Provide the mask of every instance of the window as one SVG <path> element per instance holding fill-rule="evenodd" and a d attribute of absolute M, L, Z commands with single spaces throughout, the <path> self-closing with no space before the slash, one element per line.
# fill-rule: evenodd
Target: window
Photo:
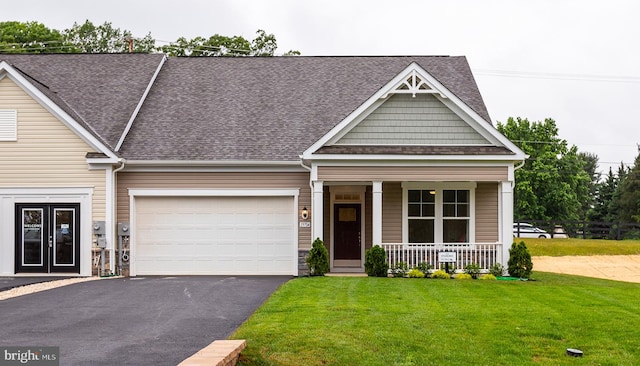
<path fill-rule="evenodd" d="M 405 206 L 403 210 L 404 218 L 403 241 L 410 243 L 468 243 L 475 240 L 473 233 L 474 208 L 473 204 L 475 183 L 404 183 L 403 188 L 405 200 Z"/>
<path fill-rule="evenodd" d="M 414 243 L 434 243 L 435 234 L 434 230 L 435 214 L 435 190 L 408 190 L 408 218 L 409 242 Z"/>
<path fill-rule="evenodd" d="M 17 110 L 8 110 L 0 109 L 0 141 L 17 141 Z"/>
<path fill-rule="evenodd" d="M 447 243 L 460 243 L 469 242 L 468 228 L 469 228 L 469 190 L 443 190 L 443 241 Z"/>

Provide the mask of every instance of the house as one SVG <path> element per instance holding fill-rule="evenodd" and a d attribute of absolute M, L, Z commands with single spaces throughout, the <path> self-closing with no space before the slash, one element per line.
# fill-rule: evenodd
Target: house
<path fill-rule="evenodd" d="M 494 128 L 465 57 L 316 57 L 170 58 L 156 54 L 62 54 L 58 55 L 0 55 L 0 276 L 56 273 L 89 276 L 96 268 L 95 254 L 103 252 L 110 272 L 120 272 L 122 260 L 131 275 L 231 274 L 236 275 L 304 275 L 304 259 L 314 238 L 322 238 L 329 251 L 332 272 L 363 272 L 365 250 L 376 244 L 386 249 L 390 264 L 427 262 L 437 266 L 439 252 L 455 252 L 455 266 L 478 262 L 483 268 L 507 262 L 512 233 L 514 165 L 524 160 L 525 154 Z"/>

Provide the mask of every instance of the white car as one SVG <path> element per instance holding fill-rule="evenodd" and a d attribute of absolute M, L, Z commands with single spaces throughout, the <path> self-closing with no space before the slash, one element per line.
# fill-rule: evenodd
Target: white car
<path fill-rule="evenodd" d="M 514 237 L 531 238 L 550 238 L 550 234 L 543 230 L 530 224 L 526 223 L 513 223 L 513 233 Z"/>

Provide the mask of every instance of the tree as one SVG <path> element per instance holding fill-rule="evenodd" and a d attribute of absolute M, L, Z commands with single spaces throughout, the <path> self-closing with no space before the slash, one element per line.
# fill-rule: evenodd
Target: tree
<path fill-rule="evenodd" d="M 0 53 L 49 53 L 66 52 L 68 48 L 64 47 L 62 34 L 57 30 L 47 28 L 44 24 L 37 22 L 26 22 L 8 21 L 6 22 L 0 22 Z"/>
<path fill-rule="evenodd" d="M 256 38 L 250 41 L 241 36 L 234 36 L 230 37 L 216 34 L 208 38 L 200 37 L 196 37 L 190 40 L 182 37 L 166 46 L 161 47 L 161 51 L 171 56 L 200 56 L 204 57 L 219 56 L 274 56 L 277 48 L 277 42 L 274 34 L 268 34 L 263 30 L 258 30 Z M 286 55 L 300 55 L 300 51 L 288 51 Z"/>
<path fill-rule="evenodd" d="M 601 178 L 601 174 L 598 170 L 598 161 L 599 159 L 597 155 L 590 153 L 581 153 L 578 154 L 578 158 L 584 161 L 584 169 L 590 178 L 589 187 L 588 200 L 583 202 L 582 211 L 580 214 L 580 219 L 584 220 L 588 217 L 589 213 L 594 207 L 598 191 Z"/>
<path fill-rule="evenodd" d="M 634 166 L 621 179 L 618 189 L 618 191 L 614 199 L 615 204 L 618 210 L 617 221 L 626 223 L 635 222 L 640 223 L 640 146 L 639 149 L 639 153 L 634 162 Z"/>
<path fill-rule="evenodd" d="M 529 157 L 524 166 L 515 172 L 516 183 L 514 195 L 514 213 L 516 218 L 523 219 L 554 220 L 564 221 L 577 220 L 584 216 L 583 208 L 589 201 L 590 184 L 592 180 L 585 168 L 587 161 L 579 156 L 577 147 L 573 146 L 569 147 L 566 141 L 558 138 L 558 129 L 553 119 L 547 119 L 543 122 L 533 122 L 518 117 L 517 119 L 509 118 L 505 124 L 498 122 L 498 130 L 522 149 Z"/>
<path fill-rule="evenodd" d="M 97 26 L 88 20 L 81 24 L 75 23 L 72 27 L 63 31 L 63 36 L 66 43 L 72 46 L 69 52 L 78 53 L 117 53 L 136 52 L 149 53 L 155 51 L 155 42 L 150 33 L 141 39 L 134 39 L 130 31 L 118 28 L 114 28 L 109 21 Z"/>

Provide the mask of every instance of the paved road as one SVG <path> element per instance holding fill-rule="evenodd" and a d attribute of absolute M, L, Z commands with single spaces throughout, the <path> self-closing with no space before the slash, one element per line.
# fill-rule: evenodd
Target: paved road
<path fill-rule="evenodd" d="M 225 339 L 261 305 L 271 293 L 290 278 L 277 276 L 241 277 L 200 276 L 196 277 L 172 277 L 118 278 L 80 283 L 28 295 L 0 301 L 0 346 L 60 346 L 60 365 L 175 365 L 216 339 Z"/>

